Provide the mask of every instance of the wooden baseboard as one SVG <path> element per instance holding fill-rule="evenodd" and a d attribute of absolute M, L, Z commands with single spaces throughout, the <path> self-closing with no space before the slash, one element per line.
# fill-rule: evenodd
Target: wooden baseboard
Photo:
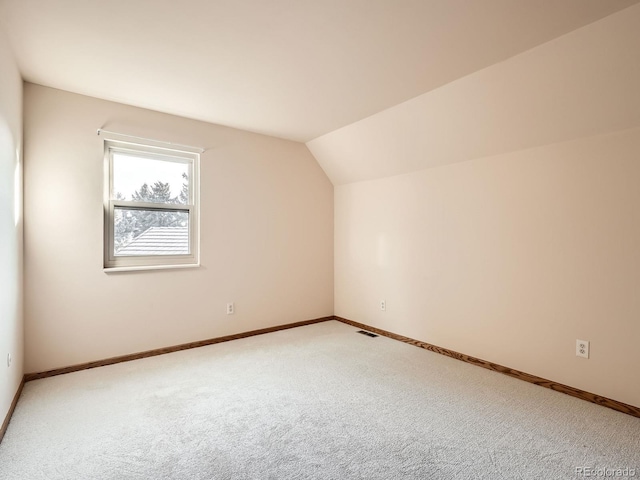
<path fill-rule="evenodd" d="M 271 327 L 230 335 L 161 348 L 137 353 L 119 356 L 70 366 L 37 373 L 30 373 L 25 375 L 24 381 L 30 381 L 54 376 L 119 363 L 190 349 L 229 341 L 298 327 L 333 320 L 333 316 L 324 317 Z"/>
<path fill-rule="evenodd" d="M 24 376 L 23 377 L 15 394 L 12 402 L 5 418 L 0 429 L 0 443 L 1 443 L 5 434 L 12 416 L 17 404 L 19 398 L 22 392 L 25 382 Z"/>
<path fill-rule="evenodd" d="M 397 334 L 338 316 L 324 317 L 220 337 L 162 348 L 143 352 L 115 357 L 42 372 L 26 374 L 23 379 L 0 431 L 0 441 L 1 441 L 25 382 L 97 367 L 115 364 L 168 353 L 220 343 L 229 341 L 332 320 L 336 320 L 344 323 L 437 353 L 544 387 L 624 413 L 640 418 L 640 407 L 634 406 L 523 372 L 434 345 Z"/>
<path fill-rule="evenodd" d="M 430 344 L 374 327 L 334 315 L 334 319 L 361 329 L 365 330 L 397 340 L 437 353 L 503 374 L 584 400 L 633 416 L 640 418 L 640 407 L 634 406 L 552 381 L 494 363 Z"/>

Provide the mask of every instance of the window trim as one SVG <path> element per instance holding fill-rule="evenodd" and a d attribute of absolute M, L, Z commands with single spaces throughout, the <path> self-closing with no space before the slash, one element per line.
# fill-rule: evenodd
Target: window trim
<path fill-rule="evenodd" d="M 196 150 L 167 148 L 148 143 L 124 141 L 105 135 L 103 144 L 104 154 L 104 185 L 103 208 L 104 225 L 103 246 L 103 268 L 105 272 L 170 268 L 199 267 L 199 229 L 200 225 L 199 204 L 199 172 L 200 152 Z M 189 168 L 189 204 L 166 204 L 117 200 L 112 198 L 113 186 L 113 153 L 125 153 L 139 157 L 187 164 Z M 189 214 L 189 254 L 173 255 L 138 255 L 118 256 L 114 255 L 114 229 L 116 208 L 138 209 L 171 212 L 183 211 Z"/>

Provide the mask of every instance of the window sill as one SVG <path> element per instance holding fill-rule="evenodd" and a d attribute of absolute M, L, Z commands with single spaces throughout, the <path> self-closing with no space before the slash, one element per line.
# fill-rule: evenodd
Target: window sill
<path fill-rule="evenodd" d="M 200 264 L 198 263 L 196 264 L 187 264 L 165 265 L 146 265 L 136 266 L 114 267 L 103 267 L 103 272 L 108 274 L 111 273 L 138 271 L 158 270 L 171 269 L 200 268 Z"/>

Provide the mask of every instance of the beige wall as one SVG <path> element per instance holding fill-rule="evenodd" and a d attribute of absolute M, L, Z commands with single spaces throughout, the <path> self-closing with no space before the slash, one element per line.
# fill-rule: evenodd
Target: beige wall
<path fill-rule="evenodd" d="M 640 5 L 635 5 L 539 46 L 316 139 L 307 144 L 335 186 L 335 314 L 640 406 L 640 385 L 631 372 L 640 362 L 640 352 L 633 346 L 640 335 L 640 254 L 640 188 L 640 72 L 637 54 L 640 48 Z M 588 361 L 575 356 L 575 339 L 591 340 L 592 356 Z M 380 312 L 379 301 L 387 300 L 387 312 Z"/>
<path fill-rule="evenodd" d="M 635 347 L 640 336 L 640 249 L 640 128 L 440 167 L 404 175 L 335 187 L 335 314 L 629 403 L 640 407 L 640 384 L 637 379 L 640 351 Z M 575 356 L 575 339 L 591 340 L 591 358 L 586 360 Z M 387 311 L 379 310 L 379 300 L 386 299 Z"/>
<path fill-rule="evenodd" d="M 333 187 L 305 145 L 28 84 L 25 91 L 25 298 L 26 372 L 35 372 L 103 358 L 324 316 L 333 314 Z M 105 274 L 102 269 L 102 214 L 103 176 L 102 139 L 95 134 L 97 128 L 208 148 L 201 158 L 201 268 Z M 235 302 L 236 315 L 225 315 L 226 302 Z"/>
<path fill-rule="evenodd" d="M 0 233 L 0 425 L 5 418 L 23 375 L 22 253 L 22 214 L 21 210 L 22 196 L 21 154 L 22 142 L 22 81 L 7 41 L 2 31 L 0 31 Z M 7 353 L 13 357 L 11 366 L 7 368 Z"/>

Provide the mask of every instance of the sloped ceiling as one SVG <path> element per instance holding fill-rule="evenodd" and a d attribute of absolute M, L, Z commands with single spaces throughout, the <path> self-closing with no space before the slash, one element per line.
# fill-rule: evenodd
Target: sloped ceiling
<path fill-rule="evenodd" d="M 27 81 L 65 90 L 304 142 L 321 137 L 309 145 L 333 180 L 339 183 L 421 167 L 425 162 L 409 154 L 389 152 L 389 145 L 407 142 L 409 136 L 424 138 L 423 151 L 437 163 L 446 158 L 466 158 L 471 152 L 491 152 L 497 148 L 484 145 L 487 132 L 491 141 L 500 121 L 510 122 L 532 116 L 544 124 L 544 111 L 516 95 L 530 95 L 539 80 L 542 91 L 556 88 L 557 78 L 527 77 L 535 65 L 545 66 L 544 58 L 523 67 L 528 74 L 519 74 L 515 67 L 498 66 L 494 75 L 479 71 L 476 81 L 465 77 L 639 2 L 635 0 L 148 0 L 0 0 L 0 22 L 9 35 L 21 72 Z M 372 119 L 330 134 L 338 129 L 433 90 L 434 94 L 383 114 L 385 121 Z M 378 122 L 398 122 L 397 134 L 372 138 L 387 127 L 371 127 Z M 506 97 L 514 104 L 496 107 L 493 100 L 504 89 L 494 81 L 505 81 Z M 413 109 L 434 111 L 412 124 Z M 505 140 L 509 148 L 523 144 L 523 138 Z M 571 94 L 572 85 L 564 85 L 571 102 L 584 98 Z M 487 121 L 486 112 L 492 110 L 496 118 Z M 449 152 L 451 142 L 461 148 Z M 523 83 L 519 93 L 514 89 L 517 82 Z M 559 62 L 561 71 L 572 68 Z M 399 161 L 399 168 L 384 166 Z M 482 88 L 477 93 L 469 81 Z M 457 112 L 444 118 L 441 113 Z M 535 135 L 526 142 L 540 140 Z"/>
<path fill-rule="evenodd" d="M 403 103 L 308 142 L 307 145 L 332 181 L 336 185 L 406 173 L 441 165 L 636 127 L 640 124 L 640 6 L 639 4 L 502 62 L 469 75 Z"/>

